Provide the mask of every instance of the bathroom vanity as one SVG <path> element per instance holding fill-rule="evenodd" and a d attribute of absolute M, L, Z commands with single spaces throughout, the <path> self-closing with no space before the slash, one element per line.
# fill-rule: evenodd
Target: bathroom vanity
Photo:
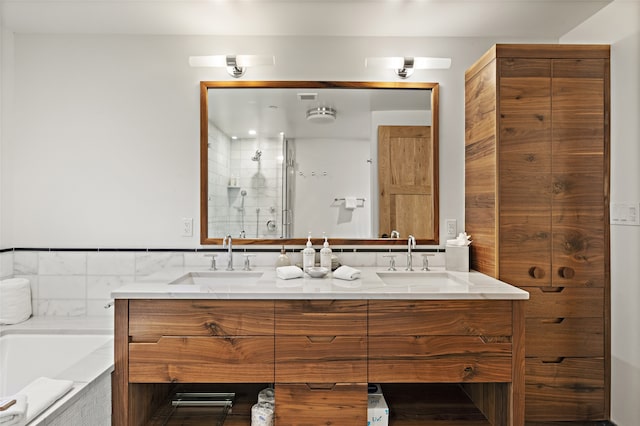
<path fill-rule="evenodd" d="M 113 292 L 115 303 L 115 368 L 113 376 L 113 425 L 146 425 L 166 401 L 174 386 L 186 384 L 274 384 L 276 425 L 365 425 L 367 420 L 367 383 L 381 383 L 383 389 L 405 389 L 403 404 L 390 404 L 391 426 L 424 424 L 421 407 L 426 396 L 412 391 L 419 383 L 442 383 L 462 389 L 485 419 L 486 425 L 524 425 L 524 306 L 529 293 L 479 273 L 455 273 L 438 270 L 427 272 L 386 272 L 378 268 L 362 268 L 362 278 L 352 281 L 324 278 L 277 279 L 273 270 L 252 272 L 166 271 L 146 282 L 132 283 Z M 245 417 L 236 417 L 232 424 L 251 425 L 248 407 Z"/>

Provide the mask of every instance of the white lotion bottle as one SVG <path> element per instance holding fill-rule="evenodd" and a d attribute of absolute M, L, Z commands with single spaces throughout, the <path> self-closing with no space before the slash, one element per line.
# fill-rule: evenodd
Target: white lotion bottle
<path fill-rule="evenodd" d="M 328 238 L 324 234 L 324 240 L 323 247 L 320 251 L 320 267 L 327 268 L 330 272 L 332 268 L 332 251 L 329 245 Z"/>
<path fill-rule="evenodd" d="M 311 233 L 309 233 L 308 240 L 306 244 L 306 248 L 302 250 L 303 264 L 303 270 L 307 271 L 307 268 L 315 267 L 315 249 L 313 249 L 311 241 Z"/>

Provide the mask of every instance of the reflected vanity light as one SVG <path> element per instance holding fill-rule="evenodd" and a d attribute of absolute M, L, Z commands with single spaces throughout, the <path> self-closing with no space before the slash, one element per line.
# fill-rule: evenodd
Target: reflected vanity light
<path fill-rule="evenodd" d="M 225 67 L 230 75 L 235 78 L 241 78 L 245 73 L 247 67 L 262 66 L 271 66 L 275 65 L 275 57 L 266 55 L 214 55 L 210 56 L 189 56 L 189 65 L 192 67 Z"/>
<path fill-rule="evenodd" d="M 365 67 L 370 68 L 376 68 L 393 69 L 397 76 L 403 79 L 410 77 L 413 73 L 415 69 L 448 69 L 451 65 L 451 59 L 449 58 L 421 57 L 370 57 L 365 59 Z"/>

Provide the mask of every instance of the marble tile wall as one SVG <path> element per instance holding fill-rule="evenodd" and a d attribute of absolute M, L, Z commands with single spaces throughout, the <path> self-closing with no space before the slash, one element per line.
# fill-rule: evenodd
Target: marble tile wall
<path fill-rule="evenodd" d="M 32 293 L 33 314 L 37 316 L 113 316 L 113 308 L 104 308 L 111 300 L 110 295 L 111 291 L 123 285 L 168 267 L 182 267 L 207 268 L 210 263 L 210 258 L 205 256 L 206 252 L 194 251 L 102 251 L 9 250 L 0 253 L 0 278 L 21 277 L 29 279 Z M 376 266 L 385 267 L 389 265 L 388 251 L 373 251 L 359 252 L 343 249 L 334 252 L 339 258 L 342 264 L 353 266 Z M 234 252 L 234 264 L 238 270 L 243 266 L 244 254 L 252 255 L 251 264 L 257 267 L 272 267 L 280 253 L 276 252 Z M 429 253 L 435 255 L 429 258 L 430 266 L 444 266 L 444 253 Z M 396 266 L 400 268 L 406 265 L 406 253 L 395 251 Z M 287 251 L 293 263 L 301 263 L 300 250 Z M 414 253 L 414 267 L 422 264 L 421 253 Z M 225 253 L 218 253 L 218 265 L 225 265 Z"/>

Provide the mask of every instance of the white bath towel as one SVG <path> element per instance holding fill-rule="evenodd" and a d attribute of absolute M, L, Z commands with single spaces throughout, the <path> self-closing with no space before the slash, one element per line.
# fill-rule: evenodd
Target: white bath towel
<path fill-rule="evenodd" d="M 73 388 L 73 382 L 69 380 L 62 380 L 52 379 L 44 377 L 39 377 L 19 391 L 18 394 L 25 395 L 28 401 L 26 418 L 27 424 Z"/>
<path fill-rule="evenodd" d="M 355 268 L 344 265 L 342 265 L 333 272 L 333 277 L 344 280 L 354 280 L 360 278 L 361 271 Z"/>
<path fill-rule="evenodd" d="M 292 265 L 290 266 L 284 266 L 276 268 L 276 274 L 278 278 L 286 280 L 291 279 L 299 278 L 304 276 L 303 270 L 296 266 Z"/>
<path fill-rule="evenodd" d="M 0 398 L 0 399 L 15 400 L 16 403 L 4 411 L 0 411 L 0 426 L 19 426 L 26 424 L 27 406 L 28 406 L 26 394 L 17 394 L 6 398 Z"/>
<path fill-rule="evenodd" d="M 357 199 L 356 197 L 352 197 L 348 196 L 346 197 L 345 198 L 345 203 L 344 205 L 345 209 L 350 210 L 354 210 L 357 206 Z"/>

